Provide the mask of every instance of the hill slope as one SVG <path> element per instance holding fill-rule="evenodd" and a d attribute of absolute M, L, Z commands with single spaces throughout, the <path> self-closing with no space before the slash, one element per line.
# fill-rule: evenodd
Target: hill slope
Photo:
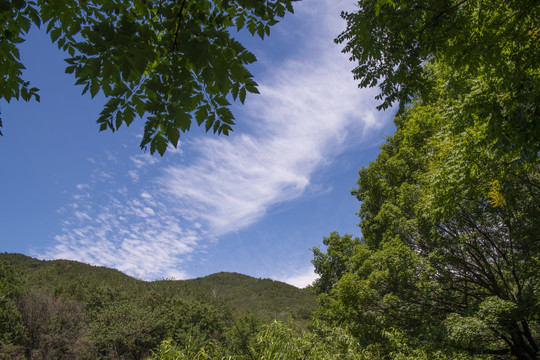
<path fill-rule="evenodd" d="M 147 282 L 133 278 L 117 270 L 68 260 L 40 260 L 20 254 L 0 253 L 0 260 L 20 268 L 27 286 L 44 290 L 56 296 L 61 296 L 88 303 L 95 289 L 106 289 L 120 297 L 129 297 L 160 296 L 166 298 L 174 297 L 206 303 L 219 303 L 230 311 L 233 319 L 243 316 L 248 313 L 264 318 L 286 320 L 290 315 L 303 327 L 316 307 L 316 296 L 306 289 L 300 289 L 285 283 L 268 279 L 259 279 L 236 273 L 223 272 L 196 279 L 184 280 L 163 280 Z"/>

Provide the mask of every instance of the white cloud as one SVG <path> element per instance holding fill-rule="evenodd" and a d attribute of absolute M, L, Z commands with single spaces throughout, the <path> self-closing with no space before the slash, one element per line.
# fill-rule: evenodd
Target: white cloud
<path fill-rule="evenodd" d="M 248 97 L 246 107 L 238 111 L 239 122 L 248 124 L 248 131 L 236 132 L 229 137 L 196 137 L 182 145 L 182 150 L 169 149 L 168 162 L 147 154 L 132 155 L 128 161 L 107 156 L 113 167 L 128 163 L 129 169 L 122 168 L 119 175 L 108 169 L 97 169 L 92 174 L 92 196 L 74 196 L 78 206 L 72 208 L 64 222 L 64 228 L 56 238 L 57 244 L 46 253 L 44 257 L 74 259 L 92 264 L 114 267 L 129 274 L 146 279 L 187 277 L 185 264 L 195 253 L 204 251 L 205 241 L 211 241 L 226 233 L 244 228 L 261 218 L 272 205 L 300 197 L 308 187 L 325 188 L 311 182 L 314 172 L 329 164 L 334 156 L 365 137 L 368 131 L 381 127 L 380 117 L 375 117 L 373 91 L 359 91 L 350 71 L 352 65 L 331 41 L 337 33 L 338 16 L 341 2 L 326 0 L 316 4 L 298 3 L 296 16 L 308 18 L 310 28 L 294 30 L 299 39 L 297 52 L 283 63 L 265 61 L 266 74 L 259 78 L 261 95 Z M 317 278 L 310 267 L 284 280 L 296 286 L 303 287 Z M 86 184 L 78 184 L 78 191 L 86 190 Z M 334 14 L 330 21 L 325 14 Z M 189 151 L 188 163 L 184 158 Z M 123 185 L 136 186 L 136 190 Z M 180 155 L 183 161 L 176 162 Z"/>
<path fill-rule="evenodd" d="M 304 288 L 307 286 L 312 284 L 319 276 L 314 272 L 314 268 L 312 266 L 304 270 L 296 273 L 295 275 L 282 277 L 276 276 L 272 277 L 276 280 L 278 280 L 300 288 Z"/>
<path fill-rule="evenodd" d="M 84 190 L 89 188 L 90 186 L 87 184 L 77 184 L 76 187 L 78 190 Z"/>
<path fill-rule="evenodd" d="M 147 200 L 152 198 L 152 196 L 147 192 L 142 192 L 140 196 L 144 199 L 148 199 Z"/>
<path fill-rule="evenodd" d="M 139 173 L 135 170 L 129 170 L 128 172 L 128 176 L 131 178 L 134 183 L 138 182 L 139 178 L 140 178 Z"/>
<path fill-rule="evenodd" d="M 138 154 L 129 158 L 132 161 L 136 168 L 141 168 L 145 167 L 149 165 L 153 165 L 159 162 L 158 158 L 147 153 L 141 153 L 143 154 Z"/>
<path fill-rule="evenodd" d="M 249 98 L 244 117 L 251 126 L 252 132 L 233 135 L 228 138 L 197 138 L 190 145 L 196 153 L 195 161 L 188 165 L 170 165 L 159 182 L 187 208 L 180 212 L 185 216 L 206 224 L 211 234 L 218 235 L 243 228 L 261 218 L 271 205 L 299 197 L 310 184 L 313 172 L 331 161 L 332 157 L 344 150 L 350 141 L 357 141 L 370 130 L 381 126 L 374 114 L 373 91 L 359 91 L 350 71 L 351 64 L 331 41 L 333 36 L 326 31 L 326 41 L 321 41 L 320 36 L 313 36 L 319 45 L 312 44 L 311 54 L 302 53 L 282 64 L 276 64 L 268 71 L 269 75 L 260 82 L 261 95 Z M 330 3 L 325 3 L 322 7 L 326 11 Z"/>
<path fill-rule="evenodd" d="M 79 211 L 75 211 L 74 214 L 77 219 L 82 220 L 91 220 L 90 216 L 84 212 Z"/>
<path fill-rule="evenodd" d="M 115 155 L 113 154 L 109 151 L 105 151 L 105 155 L 107 160 L 110 162 L 114 162 L 116 163 L 118 161 Z"/>
<path fill-rule="evenodd" d="M 137 200 L 131 199 L 127 196 L 119 199 L 110 196 L 106 205 L 95 203 L 90 200 L 78 206 L 89 210 L 85 212 L 75 210 L 69 221 L 65 221 L 63 232 L 55 237 L 57 243 L 44 254 L 44 258 L 54 258 L 73 259 L 92 264 L 113 267 L 134 276 L 146 279 L 166 278 L 185 278 L 186 273 L 178 268 L 184 258 L 196 249 L 201 238 L 194 232 L 183 228 L 178 219 L 168 213 L 167 207 L 162 204 L 154 209 Z"/>

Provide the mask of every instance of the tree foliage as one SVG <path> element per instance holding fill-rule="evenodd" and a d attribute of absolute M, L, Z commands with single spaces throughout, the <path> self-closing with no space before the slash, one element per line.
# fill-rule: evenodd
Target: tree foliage
<path fill-rule="evenodd" d="M 17 296 L 21 290 L 22 283 L 19 273 L 16 268 L 0 260 L 0 358 L 15 358 L 23 355 L 27 344 L 29 340 L 28 331 L 24 325 L 23 319 L 16 302 Z"/>
<path fill-rule="evenodd" d="M 182 281 L 166 280 L 147 282 L 129 277 L 116 270 L 63 260 L 43 261 L 16 254 L 0 254 L 0 359 L 144 359 L 150 356 L 173 356 L 189 359 L 231 358 L 246 359 L 258 356 L 258 335 L 266 325 L 275 319 L 288 318 L 298 323 L 297 329 L 305 329 L 316 302 L 315 296 L 307 291 L 269 279 L 255 279 L 241 274 L 221 273 L 203 278 Z"/>
<path fill-rule="evenodd" d="M 353 239 L 351 235 L 340 236 L 337 232 L 332 232 L 328 238 L 326 237 L 323 238 L 323 245 L 327 245 L 326 253 L 322 252 L 318 247 L 312 249 L 314 256 L 312 262 L 321 276 L 313 282 L 313 289 L 316 294 L 327 293 L 332 289 L 340 278 L 347 272 L 349 260 L 353 253 L 355 245 L 361 243 L 357 237 Z"/>
<path fill-rule="evenodd" d="M 364 345 L 379 344 L 384 348 L 386 334 L 396 329 L 424 349 L 435 348 L 439 351 L 463 351 L 486 355 L 510 352 L 519 359 L 533 359 L 537 357 L 539 322 L 540 241 L 537 230 L 540 226 L 540 167 L 538 162 L 520 162 L 520 151 L 497 152 L 484 136 L 489 126 L 489 119 L 479 117 L 470 125 L 464 126 L 452 108 L 461 106 L 444 86 L 448 71 L 434 71 L 434 83 L 440 84 L 433 96 L 423 101 L 417 100 L 395 119 L 397 129 L 394 135 L 388 137 L 377 159 L 361 170 L 357 188 L 352 192 L 362 202 L 359 213 L 363 237 L 351 249 L 341 245 L 350 241 L 350 236 L 332 235 L 328 244 L 328 255 L 315 251 L 314 265 L 321 278 L 316 284 L 321 292 L 319 316 L 334 324 L 344 324 Z M 319 259 L 330 258 L 339 260 L 341 276 L 336 277 L 333 269 Z M 482 81 L 474 78 L 469 84 Z"/>
<path fill-rule="evenodd" d="M 490 141 L 495 140 L 494 146 L 505 151 L 519 149 L 523 159 L 537 159 L 540 148 L 539 99 L 540 87 L 540 6 L 536 0 L 424 0 L 420 1 L 404 0 L 360 0 L 356 11 L 341 14 L 347 22 L 347 29 L 337 37 L 336 42 L 345 44 L 344 50 L 357 65 L 353 72 L 361 87 L 379 86 L 380 92 L 377 98 L 382 101 L 380 108 L 387 108 L 398 101 L 402 110 L 411 100 L 419 97 L 425 99 L 433 95 L 433 80 L 429 64 L 443 63 L 452 71 L 447 84 L 449 94 L 463 102 L 461 121 L 470 125 L 478 114 L 490 122 L 485 135 Z M 463 82 L 480 77 L 483 83 L 463 86 Z"/>
<path fill-rule="evenodd" d="M 361 203 L 359 213 L 362 238 L 351 242 L 351 235 L 340 236 L 336 233 L 325 239 L 327 254 L 315 248 L 313 264 L 320 278 L 314 285 L 319 294 L 318 318 L 335 326 L 343 326 L 366 348 L 374 349 L 391 358 L 402 358 L 419 351 L 417 358 L 459 357 L 536 359 L 539 353 L 540 333 L 540 240 L 537 230 L 540 226 L 539 95 L 540 76 L 538 57 L 539 3 L 529 1 L 435 0 L 364 0 L 355 12 L 343 13 L 348 28 L 336 39 L 358 64 L 353 73 L 363 87 L 380 85 L 380 108 L 387 108 L 395 102 L 401 103 L 395 118 L 396 132 L 386 139 L 376 160 L 360 170 L 358 186 L 353 193 Z"/>
<path fill-rule="evenodd" d="M 45 27 L 53 42 L 62 50 L 68 54 L 66 72 L 74 75 L 77 85 L 83 86 L 83 94 L 87 92 L 93 97 L 101 91 L 108 100 L 97 121 L 101 130 L 118 130 L 123 124 L 130 125 L 137 116 L 146 119 L 141 147 L 164 154 L 168 144 L 177 145 L 180 133 L 189 130 L 193 122 L 204 126 L 206 130 L 227 135 L 232 129 L 234 118 L 230 110 L 230 101 L 239 99 L 243 104 L 248 93 L 258 93 L 257 85 L 246 66 L 256 61 L 255 56 L 233 37 L 233 33 L 245 28 L 252 34 L 263 38 L 270 34 L 270 28 L 288 11 L 293 13 L 292 0 L 191 0 L 173 1 L 133 0 L 129 1 L 99 0 L 69 2 L 61 0 L 51 1 L 1 0 L 0 5 L 0 98 L 7 99 L 39 100 L 38 89 L 22 78 L 23 65 L 17 47 L 24 39 L 32 24 Z"/>

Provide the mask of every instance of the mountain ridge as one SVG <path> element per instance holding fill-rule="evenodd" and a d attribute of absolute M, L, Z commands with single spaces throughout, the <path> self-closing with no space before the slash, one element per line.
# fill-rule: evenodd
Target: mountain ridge
<path fill-rule="evenodd" d="M 27 285 L 32 288 L 39 288 L 52 294 L 86 302 L 93 288 L 107 288 L 116 293 L 121 293 L 136 297 L 147 296 L 151 293 L 166 297 L 175 297 L 203 302 L 219 302 L 229 309 L 233 318 L 239 318 L 250 313 L 262 318 L 285 320 L 290 317 L 304 327 L 317 305 L 316 296 L 307 289 L 301 289 L 294 286 L 277 280 L 256 278 L 245 274 L 224 271 L 192 279 L 175 280 L 167 279 L 147 281 L 130 276 L 116 269 L 92 265 L 77 261 L 60 259 L 50 260 L 42 260 L 18 253 L 0 253 L 0 260 L 20 269 Z"/>

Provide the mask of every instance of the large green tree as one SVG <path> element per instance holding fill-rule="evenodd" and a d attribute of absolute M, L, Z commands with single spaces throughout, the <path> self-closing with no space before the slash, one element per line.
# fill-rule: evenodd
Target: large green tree
<path fill-rule="evenodd" d="M 0 260 L 0 358 L 18 358 L 24 356 L 25 348 L 29 341 L 29 337 L 28 330 L 25 326 L 23 320 L 16 303 L 17 297 L 23 290 L 22 282 L 20 278 L 20 272 L 14 267 Z"/>
<path fill-rule="evenodd" d="M 540 288 L 540 240 L 537 230 L 540 226 L 540 123 L 539 119 L 540 81 L 539 48 L 540 4 L 534 1 L 433 0 L 361 0 L 356 11 L 343 14 L 348 28 L 336 39 L 359 65 L 353 70 L 362 87 L 380 86 L 381 109 L 398 102 L 400 106 L 395 118 L 396 132 L 387 138 L 377 159 L 361 170 L 357 188 L 352 192 L 361 202 L 359 214 L 363 237 L 351 244 L 349 236 L 332 235 L 326 242 L 328 254 L 315 250 L 314 266 L 321 277 L 314 285 L 320 296 L 319 317 L 334 324 L 344 326 L 365 346 L 376 346 L 391 357 L 392 351 L 388 346 L 388 334 L 399 334 L 409 346 L 426 350 L 432 355 L 456 352 L 490 357 L 511 354 L 518 359 L 535 360 L 539 354 Z"/>
<path fill-rule="evenodd" d="M 386 333 L 395 330 L 402 332 L 421 347 L 446 346 L 471 353 L 496 355 L 510 352 L 519 359 L 535 359 L 538 353 L 540 309 L 540 240 L 537 230 L 540 226 L 540 166 L 538 162 L 519 162 L 519 150 L 500 153 L 484 139 L 489 120 L 478 117 L 474 123 L 466 126 L 456 124 L 461 118 L 449 116 L 453 108 L 461 106 L 446 89 L 449 71 L 433 70 L 436 93 L 422 102 L 418 100 L 395 119 L 397 130 L 384 144 L 377 159 L 361 170 L 357 188 L 353 192 L 362 203 L 359 211 L 362 240 L 350 244 L 350 236 L 341 237 L 334 234 L 327 240 L 328 254 L 315 251 L 314 265 L 321 278 L 314 285 L 322 294 L 319 316 L 335 324 L 344 324 L 364 345 L 385 343 Z M 327 263 L 339 264 L 339 272 Z M 470 83 L 482 82 L 471 78 Z"/>
<path fill-rule="evenodd" d="M 20 60 L 18 47 L 32 25 L 45 26 L 53 42 L 68 55 L 66 72 L 74 74 L 77 85 L 83 85 L 83 93 L 89 91 L 93 98 L 100 90 L 108 100 L 97 121 L 101 130 L 118 130 L 122 124 L 130 125 L 137 116 L 146 118 L 141 147 L 164 154 L 169 143 L 176 146 L 181 132 L 188 131 L 193 121 L 217 133 L 228 134 L 234 124 L 234 118 L 229 108 L 233 99 L 244 103 L 247 93 L 258 93 L 257 86 L 246 66 L 256 60 L 255 56 L 234 38 L 234 34 L 245 27 L 252 34 L 263 38 L 270 34 L 270 28 L 288 11 L 293 12 L 292 0 L 129 0 L 94 0 L 76 1 L 54 0 L 50 1 L 0 0 L 0 99 L 39 100 L 39 91 L 21 76 L 24 66 Z"/>

